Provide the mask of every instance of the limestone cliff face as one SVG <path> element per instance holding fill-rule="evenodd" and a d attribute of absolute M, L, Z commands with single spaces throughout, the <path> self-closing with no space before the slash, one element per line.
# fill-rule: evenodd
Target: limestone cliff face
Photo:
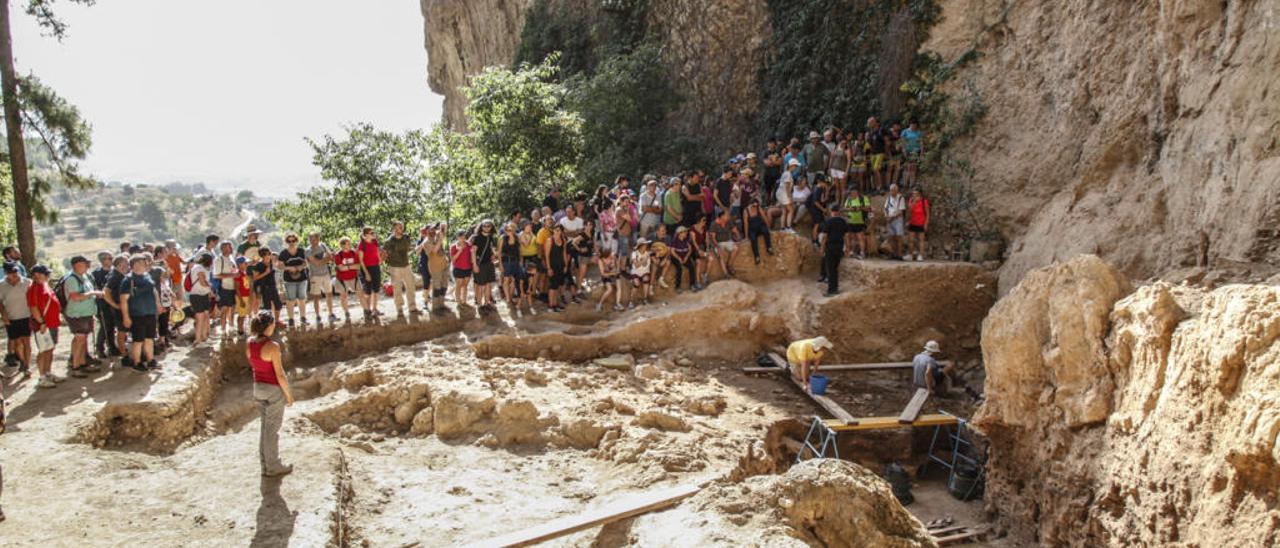
<path fill-rule="evenodd" d="M 534 0 L 421 0 L 421 8 L 425 22 L 425 46 L 428 52 L 428 84 L 433 91 L 444 96 L 445 119 L 451 127 L 465 128 L 464 108 L 466 102 L 461 90 L 468 77 L 489 66 L 510 64 L 524 23 L 524 15 Z"/>
<path fill-rule="evenodd" d="M 1049 2 L 1025 0 L 941 0 L 942 18 L 922 47 L 952 59 L 972 48 L 983 54 L 953 80 L 957 93 L 971 83 L 989 108 L 987 116 L 956 149 L 975 166 L 980 196 L 990 207 L 1010 244 L 1000 289 L 1007 292 L 1029 270 L 1078 253 L 1097 253 L 1134 278 L 1157 275 L 1207 259 L 1210 265 L 1280 262 L 1280 39 L 1280 11 L 1273 0 L 1169 0 Z M 750 126 L 760 104 L 759 68 L 766 60 L 771 32 L 766 0 L 650 0 L 648 21 L 651 31 L 665 39 L 676 86 L 688 99 L 674 120 L 685 130 L 709 137 L 720 153 L 752 145 Z M 447 121 L 455 127 L 463 127 L 461 88 L 467 76 L 489 65 L 510 63 L 530 0 L 424 0 L 431 88 L 445 96 Z"/>
<path fill-rule="evenodd" d="M 1001 291 L 1008 291 L 1029 270 L 1078 253 L 1098 253 L 1130 276 L 1143 277 L 1194 264 L 1201 258 L 1203 239 L 1210 263 L 1233 261 L 1277 262 L 1276 227 L 1280 212 L 1280 82 L 1280 10 L 1273 1 L 1178 0 L 1045 2 L 1014 0 L 942 0 L 943 19 L 924 46 L 953 59 L 972 46 L 984 55 L 955 78 L 956 90 L 972 83 L 989 107 L 988 115 L 960 149 L 973 160 L 982 198 L 994 210 L 1012 244 L 1001 278 Z"/>

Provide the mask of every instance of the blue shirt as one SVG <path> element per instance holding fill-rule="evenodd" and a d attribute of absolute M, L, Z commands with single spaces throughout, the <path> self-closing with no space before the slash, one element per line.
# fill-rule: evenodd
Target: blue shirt
<path fill-rule="evenodd" d="M 146 274 L 139 275 L 130 273 L 120 284 L 120 296 L 128 295 L 128 312 L 131 317 L 150 316 L 157 315 L 156 286 L 150 276 Z"/>
<path fill-rule="evenodd" d="M 906 152 L 914 153 L 921 151 L 921 145 L 922 133 L 918 131 L 907 129 L 902 132 L 900 136 L 905 142 L 905 148 Z"/>

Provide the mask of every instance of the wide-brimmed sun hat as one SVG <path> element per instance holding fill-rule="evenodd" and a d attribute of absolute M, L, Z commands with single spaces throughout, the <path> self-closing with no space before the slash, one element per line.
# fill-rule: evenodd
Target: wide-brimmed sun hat
<path fill-rule="evenodd" d="M 824 336 L 820 336 L 813 339 L 812 343 L 814 350 L 821 349 L 833 349 L 834 347 L 833 343 L 828 339 Z"/>
<path fill-rule="evenodd" d="M 931 353 L 937 353 L 941 352 L 940 346 L 936 341 L 930 340 L 924 345 L 924 350 Z"/>

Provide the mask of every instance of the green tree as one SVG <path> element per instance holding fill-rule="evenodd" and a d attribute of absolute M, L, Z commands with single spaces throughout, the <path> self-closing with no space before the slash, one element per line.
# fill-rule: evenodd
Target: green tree
<path fill-rule="evenodd" d="M 164 214 L 154 200 L 147 199 L 140 203 L 138 214 L 139 218 L 154 230 L 163 230 L 167 229 L 167 221 Z"/>
<path fill-rule="evenodd" d="M 120 227 L 112 227 L 108 232 L 108 236 L 113 239 L 119 239 L 124 237 L 125 233 L 124 229 Z"/>
<path fill-rule="evenodd" d="M 87 125 L 80 121 L 78 112 L 32 76 L 19 79 L 14 62 L 10 4 L 9 0 L 0 0 L 0 94 L 3 104 L 8 150 L 5 160 L 10 164 L 15 231 L 24 262 L 30 266 L 37 256 L 34 229 L 35 216 L 41 214 L 52 219 L 52 210 L 44 209 L 42 197 L 49 189 L 46 179 L 30 177 L 24 124 L 35 130 L 43 140 L 49 154 L 63 176 L 74 175 L 74 160 L 82 159 L 89 146 Z M 58 41 L 65 36 L 67 26 L 55 16 L 52 10 L 53 0 L 26 0 L 25 12 Z M 76 3 L 91 5 L 95 0 L 69 0 Z"/>
<path fill-rule="evenodd" d="M 95 226 L 91 226 L 85 229 L 85 237 L 88 239 L 95 239 L 100 237 L 100 229 Z"/>
<path fill-rule="evenodd" d="M 313 164 L 320 168 L 322 178 L 328 183 L 301 193 L 294 199 L 277 203 L 267 215 L 267 219 L 285 229 L 300 232 L 318 231 L 325 239 L 332 240 L 343 235 L 353 236 L 362 226 L 373 226 L 382 231 L 388 230 L 391 221 L 422 222 L 426 203 L 430 201 L 426 193 L 426 168 L 423 160 L 429 136 L 420 131 L 410 131 L 400 134 L 378 130 L 368 124 L 358 124 L 347 128 L 347 133 L 342 139 L 326 135 L 318 141 L 306 139 L 313 150 Z"/>
<path fill-rule="evenodd" d="M 507 213 L 532 207 L 553 187 L 562 186 L 575 178 L 582 151 L 581 118 L 569 108 L 565 86 L 556 82 L 558 58 L 553 55 L 540 65 L 524 65 L 515 70 L 492 67 L 475 76 L 465 91 L 469 102 L 466 108 L 471 135 L 460 142 L 473 144 L 483 168 L 488 175 L 484 191 L 475 195 L 482 198 L 472 205 L 485 213 Z"/>
<path fill-rule="evenodd" d="M 237 203 L 242 204 L 246 204 L 252 202 L 254 198 L 254 193 L 249 190 L 240 190 L 236 195 L 235 199 Z"/>

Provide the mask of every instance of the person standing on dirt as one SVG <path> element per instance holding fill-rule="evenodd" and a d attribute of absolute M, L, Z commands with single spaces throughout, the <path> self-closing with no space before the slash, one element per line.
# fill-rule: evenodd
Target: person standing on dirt
<path fill-rule="evenodd" d="M 49 268 L 42 264 L 36 264 L 30 270 L 31 278 L 26 297 L 30 313 L 30 329 L 37 348 L 37 367 L 41 378 L 36 387 L 43 388 L 51 388 L 64 381 L 63 377 L 56 375 L 52 372 L 53 351 L 57 343 L 61 319 L 61 306 L 48 282 L 50 274 Z"/>
<path fill-rule="evenodd" d="M 886 198 L 883 208 L 885 216 L 886 230 L 889 238 L 894 260 L 903 260 L 903 244 L 902 239 L 905 234 L 905 221 L 904 217 L 907 210 L 907 198 L 901 194 L 896 184 L 889 187 L 889 194 Z"/>
<path fill-rule="evenodd" d="M 277 342 L 271 339 L 276 327 L 275 318 L 267 311 L 259 311 L 250 323 L 251 337 L 246 346 L 247 356 L 254 377 L 253 397 L 258 409 L 261 422 L 259 456 L 262 475 L 268 477 L 282 476 L 291 473 L 294 467 L 282 463 L 279 456 L 279 433 L 283 420 L 284 407 L 293 405 L 294 401 L 283 367 L 281 350 Z"/>
<path fill-rule="evenodd" d="M 475 233 L 471 238 L 471 245 L 473 252 L 474 272 L 473 276 L 476 295 L 478 299 L 478 310 L 484 312 L 496 312 L 497 309 L 493 302 L 492 286 L 497 280 L 495 264 L 498 239 L 493 221 L 489 219 L 483 219 Z"/>
<path fill-rule="evenodd" d="M 839 269 L 840 262 L 844 255 L 845 236 L 850 230 L 848 223 L 841 213 L 841 208 L 840 204 L 833 204 L 829 210 L 828 218 L 823 222 L 819 236 L 819 247 L 824 250 L 824 256 L 822 264 L 822 273 L 819 279 L 820 284 L 824 280 L 827 284 L 826 297 L 838 295 Z"/>
<path fill-rule="evenodd" d="M 144 372 L 160 368 L 154 359 L 154 340 L 158 332 L 158 318 L 160 307 L 157 286 L 147 272 L 147 265 L 151 257 L 144 254 L 132 256 L 129 260 L 131 274 L 123 279 L 119 286 L 119 299 L 121 309 L 124 315 L 122 324 L 131 336 L 132 342 L 130 350 L 131 366 L 135 371 Z"/>
<path fill-rule="evenodd" d="M 330 266 L 333 262 L 333 253 L 321 239 L 319 233 L 313 232 L 309 234 L 309 245 L 307 249 L 307 268 L 309 296 L 312 303 L 317 326 L 321 325 L 321 297 L 325 300 L 328 313 L 328 318 L 330 325 L 336 324 L 338 319 L 334 312 L 333 303 L 332 271 Z"/>
<path fill-rule="evenodd" d="M 954 364 L 948 364 L 944 366 L 933 357 L 941 352 L 939 344 L 932 340 L 927 342 L 922 351 L 913 358 L 913 387 L 918 388 L 924 388 L 932 395 L 938 394 L 942 387 L 944 381 L 951 377 L 954 371 Z"/>
<path fill-rule="evenodd" d="M 63 279 L 64 293 L 67 299 L 66 320 L 73 335 L 72 346 L 72 361 L 68 371 L 68 375 L 80 378 L 87 377 L 88 373 L 101 371 L 99 367 L 89 361 L 89 336 L 94 330 L 94 317 L 97 311 L 96 298 L 100 293 L 96 290 L 87 274 L 90 262 L 86 257 L 76 256 L 71 259 L 72 272 Z"/>
<path fill-rule="evenodd" d="M 200 344 L 209 339 L 211 330 L 210 321 L 210 316 L 215 285 L 210 274 L 213 264 L 213 257 L 208 253 L 202 252 L 194 258 L 190 271 L 187 275 L 191 281 L 189 295 L 191 310 L 195 317 L 194 326 L 194 344 Z M 233 296 L 225 305 L 225 310 L 232 310 Z"/>
<path fill-rule="evenodd" d="M 8 344 L 8 350 L 5 360 L 5 368 L 6 376 L 12 376 L 20 372 L 28 376 L 31 353 L 31 339 L 30 310 L 27 304 L 27 293 L 32 284 L 31 280 L 21 275 L 17 263 L 10 261 L 3 264 L 4 280 L 0 282 L 0 317 L 5 325 Z"/>
<path fill-rule="evenodd" d="M 639 238 L 651 238 L 657 227 L 662 221 L 662 214 L 663 210 L 660 193 L 658 191 L 658 183 L 656 179 L 648 178 L 645 183 L 644 188 L 639 197 L 639 206 L 641 213 Z"/>
<path fill-rule="evenodd" d="M 552 235 L 546 242 L 544 246 L 544 262 L 547 266 L 549 280 L 548 305 L 550 310 L 554 312 L 563 312 L 564 306 L 560 299 L 561 288 L 565 286 L 568 277 L 569 263 L 568 245 L 565 238 L 563 225 L 556 225 L 552 230 Z"/>
<path fill-rule="evenodd" d="M 708 199 L 704 193 L 702 184 L 705 174 L 702 170 L 696 170 L 683 185 L 680 191 L 683 199 L 681 220 L 680 225 L 690 229 L 703 214 L 704 201 Z"/>
<path fill-rule="evenodd" d="M 107 359 L 111 356 L 119 355 L 110 341 L 114 340 L 116 326 L 112 323 L 108 325 L 113 319 L 110 306 L 106 303 L 103 292 L 113 270 L 111 252 L 103 251 L 97 255 L 100 265 L 89 274 L 98 295 L 95 299 L 97 322 L 97 328 L 95 338 L 95 354 L 98 359 Z"/>
<path fill-rule="evenodd" d="M 399 221 L 393 221 L 392 234 L 384 241 L 383 250 L 392 289 L 392 297 L 397 313 L 397 319 L 404 319 L 406 311 L 411 315 L 419 314 L 416 302 L 416 285 L 410 265 L 410 254 L 414 246 L 412 238 L 405 233 L 405 223 Z"/>
<path fill-rule="evenodd" d="M 767 214 L 762 209 L 759 203 L 751 202 L 743 215 L 743 231 L 747 236 L 752 251 L 755 264 L 759 265 L 761 261 L 759 250 L 759 239 L 763 238 L 768 255 L 773 256 L 772 241 Z"/>
<path fill-rule="evenodd" d="M 806 176 L 811 186 L 816 184 L 816 178 L 819 174 L 826 176 L 830 157 L 830 150 L 820 140 L 821 138 L 816 131 L 811 131 L 808 136 L 810 142 L 804 146 L 803 152 L 807 169 Z"/>
<path fill-rule="evenodd" d="M 907 245 L 908 259 L 914 250 L 914 257 L 917 262 L 923 261 L 926 254 L 926 234 L 931 214 L 930 202 L 924 197 L 923 191 L 919 187 L 912 189 L 907 206 L 908 224 Z"/>
<path fill-rule="evenodd" d="M 363 305 L 363 301 L 358 284 L 359 258 L 353 249 L 350 238 L 344 236 L 339 239 L 339 251 L 334 255 L 335 268 L 336 272 L 335 276 L 341 298 L 340 303 L 346 321 L 350 323 L 351 319 L 348 304 L 349 296 L 353 294 L 357 295 L 357 300 Z"/>
<path fill-rule="evenodd" d="M 382 278 L 381 267 L 383 255 L 373 227 L 364 227 L 361 231 L 360 241 L 356 247 L 362 292 L 359 299 L 364 311 L 364 317 L 367 321 L 380 315 L 377 309 L 378 298 L 381 287 Z"/>
<path fill-rule="evenodd" d="M 121 366 L 132 366 L 132 361 L 127 352 L 126 339 L 128 332 L 123 321 L 126 314 L 120 299 L 120 286 L 129 273 L 129 256 L 121 254 L 113 258 L 113 270 L 106 283 L 104 290 L 104 299 L 110 309 L 115 335 L 110 342 L 115 348 L 115 355 L 121 356 Z"/>
<path fill-rule="evenodd" d="M 447 250 L 445 246 L 448 227 L 447 223 L 441 222 L 430 226 L 427 238 L 423 244 L 427 255 L 428 269 L 431 276 L 431 309 L 437 311 L 446 309 L 445 301 L 449 282 L 449 274 L 448 270 L 450 263 Z"/>
<path fill-rule="evenodd" d="M 864 259 L 866 252 L 866 237 L 867 223 L 870 217 L 870 200 L 862 194 L 859 188 L 855 185 L 850 187 L 843 205 L 843 211 L 849 226 L 849 231 L 846 235 L 846 254 L 851 256 L 854 248 L 853 244 L 857 243 L 858 259 Z"/>
<path fill-rule="evenodd" d="M 299 235 L 290 232 L 285 238 L 286 248 L 279 252 L 279 261 L 282 265 L 282 275 L 285 293 L 284 298 L 284 306 L 288 320 L 288 326 L 292 329 L 295 325 L 295 308 L 301 325 L 307 325 L 305 314 L 307 294 L 307 264 L 304 251 L 299 247 Z"/>
<path fill-rule="evenodd" d="M 236 281 L 239 275 L 239 270 L 233 244 L 226 240 L 217 246 L 217 255 L 213 262 L 212 272 L 213 286 L 216 290 L 216 305 L 212 312 L 217 320 L 216 325 L 219 331 L 225 335 L 229 335 L 233 314 L 236 310 L 237 288 Z M 200 256 L 212 254 L 215 250 L 209 250 L 198 253 L 192 257 L 193 261 Z M 239 322 L 243 326 L 243 317 Z"/>
<path fill-rule="evenodd" d="M 818 372 L 822 359 L 828 351 L 835 347 L 824 335 L 814 338 L 795 341 L 788 346 L 787 353 L 787 360 L 791 369 L 790 373 L 798 382 L 802 383 L 806 392 L 811 392 L 810 377 Z"/>
<path fill-rule="evenodd" d="M 459 309 L 470 306 L 467 302 L 468 287 L 473 274 L 472 248 L 465 230 L 458 230 L 456 236 L 455 243 L 450 246 L 449 255 L 455 287 L 454 292 L 455 304 Z"/>

